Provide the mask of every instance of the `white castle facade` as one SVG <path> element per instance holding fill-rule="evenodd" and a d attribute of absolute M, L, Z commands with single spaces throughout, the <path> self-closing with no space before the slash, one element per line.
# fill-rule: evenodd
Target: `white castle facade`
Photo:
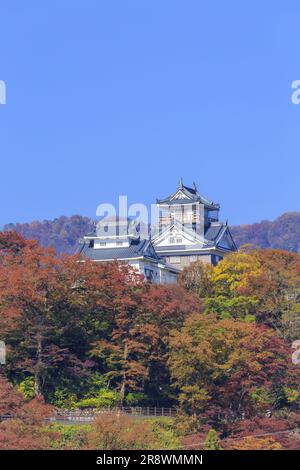
<path fill-rule="evenodd" d="M 146 237 L 141 235 L 139 224 L 131 220 L 118 218 L 101 220 L 96 226 L 94 231 L 83 238 L 79 245 L 79 253 L 97 262 L 122 261 L 132 266 L 149 281 L 159 283 L 176 283 L 178 275 L 184 268 L 196 261 L 201 261 L 215 265 L 227 254 L 237 249 L 231 234 L 228 223 L 219 222 L 219 213 L 220 205 L 202 196 L 194 183 L 192 188 L 184 185 L 181 178 L 177 188 L 172 195 L 156 201 L 159 212 L 158 226 L 150 228 L 149 233 Z"/>

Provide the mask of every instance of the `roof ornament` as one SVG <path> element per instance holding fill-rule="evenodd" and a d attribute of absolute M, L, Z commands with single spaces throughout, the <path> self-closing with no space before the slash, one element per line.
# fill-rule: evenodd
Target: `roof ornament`
<path fill-rule="evenodd" d="M 195 182 L 193 180 L 193 187 L 195 191 L 197 191 L 197 187 Z"/>
<path fill-rule="evenodd" d="M 179 182 L 178 188 L 179 186 L 179 189 L 182 189 L 183 187 L 183 180 L 181 176 Z"/>

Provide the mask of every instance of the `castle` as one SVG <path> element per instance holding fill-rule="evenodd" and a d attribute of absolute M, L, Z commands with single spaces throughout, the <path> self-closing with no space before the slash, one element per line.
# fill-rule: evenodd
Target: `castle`
<path fill-rule="evenodd" d="M 175 283 L 181 270 L 196 261 L 201 261 L 215 265 L 227 254 L 237 249 L 229 229 L 228 222 L 219 222 L 219 215 L 220 205 L 202 196 L 194 183 L 192 188 L 184 185 L 181 178 L 175 192 L 166 198 L 156 200 L 159 213 L 157 226 L 150 228 L 148 236 L 143 237 L 140 232 L 140 224 L 130 219 L 117 217 L 112 219 L 104 219 L 99 222 L 92 233 L 86 235 L 80 243 L 78 252 L 97 262 L 111 261 L 116 260 L 126 262 L 132 266 L 148 280 L 157 283 Z"/>

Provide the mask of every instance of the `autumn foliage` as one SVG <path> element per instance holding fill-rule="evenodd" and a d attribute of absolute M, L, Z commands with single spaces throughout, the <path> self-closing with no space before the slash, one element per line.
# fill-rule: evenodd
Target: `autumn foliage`
<path fill-rule="evenodd" d="M 300 338 L 300 255 L 280 250 L 243 250 L 228 256 L 215 267 L 196 262 L 182 272 L 180 285 L 166 286 L 148 283 L 129 266 L 119 263 L 96 263 L 78 256 L 58 255 L 51 249 L 41 247 L 34 241 L 26 240 L 15 232 L 2 232 L 0 236 L 0 317 L 1 339 L 5 341 L 7 349 L 7 364 L 1 367 L 0 394 L 0 416 L 8 414 L 11 419 L 0 422 L 0 448 L 49 448 L 52 431 L 45 426 L 45 417 L 54 412 L 45 403 L 59 408 L 95 408 L 127 406 L 165 406 L 178 408 L 180 418 L 173 422 L 178 431 L 204 433 L 203 439 L 210 448 L 228 448 L 228 443 L 236 449 L 260 448 L 273 449 L 297 447 L 297 439 L 288 433 L 273 436 L 274 431 L 284 432 L 298 427 L 300 368 L 291 361 L 291 341 Z M 66 444 L 66 448 L 126 449 L 159 445 L 148 425 L 108 414 L 100 417 L 87 431 L 78 433 L 75 440 Z"/>
<path fill-rule="evenodd" d="M 41 428 L 44 426 L 45 420 L 51 416 L 53 411 L 50 406 L 45 404 L 43 397 L 39 396 L 29 402 L 25 400 L 21 393 L 17 392 L 12 385 L 2 376 L 0 376 L 0 416 L 5 416 L 11 419 L 0 420 L 0 450 L 9 450 L 13 449 L 18 450 L 39 450 L 50 448 L 51 439 L 56 436 L 50 432 L 41 432 Z"/>
<path fill-rule="evenodd" d="M 272 221 L 265 220 L 261 222 L 252 224 L 248 224 L 232 227 L 231 230 L 235 241 L 239 247 L 249 243 L 253 248 L 282 249 L 298 253 L 300 249 L 300 212 L 289 212 L 284 214 Z"/>
<path fill-rule="evenodd" d="M 204 316 L 192 315 L 186 322 L 184 327 L 178 332 L 174 332 L 170 340 L 170 348 L 169 363 L 172 376 L 179 389 L 179 400 L 186 413 L 192 415 L 196 414 L 202 420 L 217 428 L 226 429 L 230 424 L 240 419 L 251 418 L 260 413 L 271 412 L 288 403 L 290 394 L 294 391 L 298 398 L 297 392 L 300 376 L 300 371 L 291 365 L 290 352 L 285 343 L 271 330 L 263 327 L 227 319 L 219 321 L 216 316 L 210 315 Z"/>
<path fill-rule="evenodd" d="M 169 381 L 164 359 L 167 349 L 167 338 L 171 329 L 180 327 L 190 311 L 199 311 L 201 302 L 198 298 L 179 287 L 156 286 L 149 284 L 131 268 L 126 265 L 115 263 L 99 264 L 73 256 L 56 257 L 53 251 L 39 247 L 34 241 L 25 241 L 20 247 L 20 237 L 13 232 L 9 235 L 5 232 L 5 240 L 0 245 L 0 298 L 1 312 L 0 323 L 7 346 L 7 375 L 20 381 L 32 378 L 34 385 L 34 396 L 42 393 L 50 399 L 58 390 L 82 398 L 90 380 L 97 374 L 102 376 L 101 388 L 110 385 L 120 391 L 121 401 L 128 392 L 140 391 L 150 387 L 155 394 L 162 394 L 156 379 L 156 368 L 160 369 L 159 376 L 163 382 Z M 11 241 L 8 248 L 8 237 Z"/>

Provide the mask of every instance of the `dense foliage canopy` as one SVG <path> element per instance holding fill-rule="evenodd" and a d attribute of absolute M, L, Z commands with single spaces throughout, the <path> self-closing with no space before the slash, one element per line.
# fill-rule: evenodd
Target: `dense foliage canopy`
<path fill-rule="evenodd" d="M 15 439 L 17 448 L 46 448 L 56 442 L 57 448 L 105 448 L 109 433 L 105 435 L 105 429 L 114 429 L 114 441 L 107 444 L 111 448 L 136 448 L 142 433 L 150 439 L 144 446 L 160 446 L 153 436 L 163 432 L 165 448 L 179 445 L 174 436 L 191 431 L 208 433 L 203 438 L 205 448 L 228 448 L 229 436 L 234 436 L 235 448 L 286 448 L 296 444 L 272 437 L 272 432 L 297 426 L 299 419 L 299 397 L 300 367 L 292 362 L 292 341 L 300 339 L 300 254 L 279 250 L 243 250 L 228 256 L 215 267 L 196 262 L 182 272 L 179 285 L 157 285 L 148 283 L 129 266 L 118 263 L 95 263 L 77 256 L 57 256 L 52 249 L 44 248 L 14 232 L 1 232 L 0 237 L 0 318 L 1 340 L 5 341 L 7 349 L 7 364 L 0 369 L 0 415 L 8 413 L 12 419 L 0 423 L 0 448 L 12 448 Z M 165 406 L 178 408 L 181 416 L 173 423 L 177 430 L 168 443 L 169 427 L 153 431 L 151 427 L 121 418 L 116 423 L 110 414 L 81 433 L 76 431 L 71 439 L 60 429 L 46 428 L 39 437 L 38 429 L 45 426 L 44 417 L 53 412 L 48 405 L 58 408 L 114 408 L 122 404 L 132 406 Z M 266 429 L 271 436 L 266 441 L 256 440 L 255 426 L 263 434 Z M 53 437 L 52 432 L 58 432 L 65 444 Z M 124 427 L 130 430 L 125 438 Z"/>

